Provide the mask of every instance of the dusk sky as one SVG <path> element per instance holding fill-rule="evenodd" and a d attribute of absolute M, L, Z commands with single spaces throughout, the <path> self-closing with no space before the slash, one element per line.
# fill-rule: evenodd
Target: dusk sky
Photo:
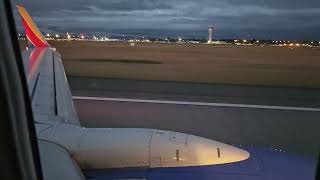
<path fill-rule="evenodd" d="M 67 31 L 76 32 L 105 32 L 110 31 L 122 33 L 125 30 L 153 30 L 152 32 L 162 31 L 183 32 L 204 35 L 209 25 L 214 25 L 216 37 L 221 38 L 227 38 L 246 37 L 272 39 L 309 39 L 320 40 L 320 0 L 31 0 L 15 0 L 12 2 L 23 4 L 27 9 L 39 27 L 43 32 L 63 32 Z M 21 29 L 20 22 L 17 18 L 17 23 Z"/>

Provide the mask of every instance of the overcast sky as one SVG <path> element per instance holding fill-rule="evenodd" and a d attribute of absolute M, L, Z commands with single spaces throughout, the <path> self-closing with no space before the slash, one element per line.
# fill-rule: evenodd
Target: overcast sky
<path fill-rule="evenodd" d="M 14 0 L 14 2 L 22 4 L 25 6 L 42 31 L 46 32 L 61 31 L 68 31 L 101 32 L 113 30 L 114 31 L 119 30 L 120 34 L 122 30 L 147 29 L 166 31 L 206 32 L 209 25 L 213 25 L 215 29 L 215 33 L 221 38 L 234 38 L 237 36 L 247 36 L 261 38 L 268 38 L 320 39 L 320 0 Z"/>

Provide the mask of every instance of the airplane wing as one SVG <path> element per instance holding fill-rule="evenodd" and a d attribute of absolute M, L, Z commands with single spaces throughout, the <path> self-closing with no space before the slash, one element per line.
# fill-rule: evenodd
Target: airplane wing
<path fill-rule="evenodd" d="M 40 137 L 40 134 L 43 133 L 59 124 L 68 124 L 79 127 L 80 125 L 75 108 L 73 103 L 71 94 L 60 55 L 55 49 L 51 47 L 37 27 L 26 10 L 23 6 L 17 6 L 29 45 L 23 53 L 23 60 L 24 68 L 28 84 L 28 88 L 31 101 L 34 119 L 37 132 L 41 164 L 44 179 L 66 179 L 81 180 L 85 178 L 79 167 L 66 148 L 57 143 L 52 142 Z M 65 138 L 68 136 L 64 134 L 61 137 Z"/>
<path fill-rule="evenodd" d="M 33 48 L 29 48 L 23 53 L 24 65 L 29 88 L 29 91 L 33 109 L 35 121 L 39 123 L 60 122 L 77 125 L 80 125 L 75 108 L 74 107 L 70 90 L 66 77 L 60 54 L 53 48 L 49 44 L 45 39 L 23 6 L 17 5 L 19 11 L 21 16 L 21 20 L 28 40 L 33 46 Z"/>

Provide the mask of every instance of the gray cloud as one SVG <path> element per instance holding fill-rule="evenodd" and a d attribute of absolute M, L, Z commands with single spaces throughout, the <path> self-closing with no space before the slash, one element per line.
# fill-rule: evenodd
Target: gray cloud
<path fill-rule="evenodd" d="M 217 34 L 226 37 L 230 37 L 243 34 L 252 34 L 252 36 L 269 37 L 272 31 L 278 37 L 289 38 L 287 34 L 292 34 L 290 38 L 302 39 L 309 38 L 320 39 L 320 35 L 314 32 L 320 31 L 320 0 L 308 0 L 304 1 L 298 0 L 197 0 L 104 0 L 37 0 L 27 1 L 25 0 L 21 2 L 28 10 L 42 31 L 70 30 L 75 31 L 79 30 L 84 31 L 104 31 L 122 29 L 141 29 L 195 31 L 201 31 L 205 32 L 208 25 L 214 25 Z"/>

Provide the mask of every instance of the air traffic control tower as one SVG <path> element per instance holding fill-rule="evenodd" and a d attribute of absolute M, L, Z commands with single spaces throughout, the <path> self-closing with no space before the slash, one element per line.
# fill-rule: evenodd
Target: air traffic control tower
<path fill-rule="evenodd" d="M 212 41 L 213 27 L 211 26 L 209 26 L 208 31 L 208 44 L 211 44 L 212 42 Z"/>

